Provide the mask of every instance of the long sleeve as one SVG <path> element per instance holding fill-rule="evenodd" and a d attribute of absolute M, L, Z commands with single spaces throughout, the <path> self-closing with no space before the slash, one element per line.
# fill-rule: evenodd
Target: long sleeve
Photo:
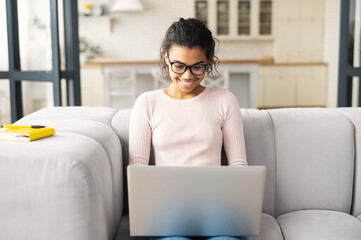
<path fill-rule="evenodd" d="M 129 165 L 149 165 L 149 160 L 151 144 L 152 128 L 151 130 L 149 111 L 147 101 L 147 97 L 144 93 L 143 95 L 139 96 L 134 105 L 132 111 L 130 120 L 129 133 Z"/>
<path fill-rule="evenodd" d="M 243 125 L 239 106 L 236 97 L 232 93 L 225 95 L 224 103 L 223 108 L 224 106 L 224 121 L 222 130 L 223 132 L 223 140 L 224 146 L 227 156 L 229 166 L 247 166 L 245 143 L 244 138 Z"/>

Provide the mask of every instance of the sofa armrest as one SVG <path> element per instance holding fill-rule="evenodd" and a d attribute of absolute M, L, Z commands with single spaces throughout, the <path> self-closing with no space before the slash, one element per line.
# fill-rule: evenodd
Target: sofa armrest
<path fill-rule="evenodd" d="M 118 137 L 111 127 L 110 122 L 116 110 L 108 108 L 64 107 L 44 109 L 27 116 L 20 120 L 15 124 L 40 124 L 55 128 L 56 132 L 54 136 L 27 143 L 15 142 L 0 142 L 0 213 L 2 217 L 0 221 L 0 228 L 5 230 L 0 232 L 0 239 L 54 239 L 54 235 L 58 239 L 112 239 L 119 223 L 123 205 L 122 200 L 122 192 L 121 147 Z"/>

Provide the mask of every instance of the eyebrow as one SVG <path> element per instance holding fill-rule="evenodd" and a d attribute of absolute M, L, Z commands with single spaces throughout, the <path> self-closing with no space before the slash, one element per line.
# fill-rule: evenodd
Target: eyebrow
<path fill-rule="evenodd" d="M 190 66 L 202 63 L 207 63 L 204 61 L 200 61 L 198 62 L 197 62 L 191 65 Z M 175 60 L 171 62 L 180 63 L 181 63 L 185 65 L 186 65 L 186 64 L 180 61 L 176 60 Z"/>

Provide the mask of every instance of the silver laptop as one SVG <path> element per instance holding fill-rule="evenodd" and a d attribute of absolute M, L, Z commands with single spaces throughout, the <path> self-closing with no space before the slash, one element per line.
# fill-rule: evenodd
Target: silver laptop
<path fill-rule="evenodd" d="M 170 167 L 148 166 L 128 166 L 128 183 L 129 205 L 130 235 L 135 236 L 253 236 L 259 233 L 265 181 L 266 170 L 265 166 L 231 167 L 226 166 L 212 167 Z"/>

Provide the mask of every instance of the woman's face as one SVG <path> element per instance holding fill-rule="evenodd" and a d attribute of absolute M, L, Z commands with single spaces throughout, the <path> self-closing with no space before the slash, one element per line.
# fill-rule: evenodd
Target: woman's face
<path fill-rule="evenodd" d="M 189 97 L 193 97 L 199 94 L 204 88 L 200 84 L 204 77 L 206 72 L 204 66 L 207 65 L 207 59 L 205 54 L 203 50 L 197 47 L 190 49 L 186 47 L 172 46 L 169 50 L 165 57 L 165 60 L 168 65 L 169 69 L 169 74 L 172 81 L 173 81 L 169 88 L 171 88 L 177 96 Z M 193 66 L 191 71 L 190 67 L 187 67 L 185 73 L 178 73 L 184 71 L 184 65 L 189 66 Z"/>

